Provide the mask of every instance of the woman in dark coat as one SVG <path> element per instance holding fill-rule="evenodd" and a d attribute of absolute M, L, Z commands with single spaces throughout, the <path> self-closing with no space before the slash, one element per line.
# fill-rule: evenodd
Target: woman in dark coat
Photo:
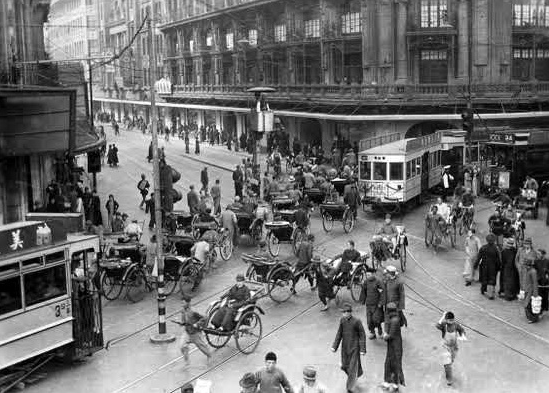
<path fill-rule="evenodd" d="M 494 298 L 496 281 L 498 272 L 501 267 L 501 257 L 500 252 L 495 243 L 496 241 L 496 236 L 490 233 L 486 238 L 487 244 L 480 248 L 477 261 L 477 266 L 480 266 L 479 272 L 480 274 L 481 290 L 481 294 L 485 294 L 488 290 L 488 299 L 493 300 Z"/>
<path fill-rule="evenodd" d="M 387 304 L 387 311 L 389 315 L 389 321 L 387 325 L 387 331 L 382 338 L 387 342 L 387 349 L 385 362 L 384 379 L 384 387 L 391 388 L 393 391 L 398 390 L 398 385 L 406 386 L 402 368 L 402 358 L 403 352 L 401 330 L 401 325 L 396 304 L 391 302 L 392 303 Z"/>
<path fill-rule="evenodd" d="M 503 249 L 501 253 L 502 269 L 500 279 L 500 287 L 499 291 L 503 292 L 503 296 L 507 301 L 515 300 L 520 290 L 519 274 L 515 264 L 516 251 L 515 242 L 513 238 L 504 239 Z"/>

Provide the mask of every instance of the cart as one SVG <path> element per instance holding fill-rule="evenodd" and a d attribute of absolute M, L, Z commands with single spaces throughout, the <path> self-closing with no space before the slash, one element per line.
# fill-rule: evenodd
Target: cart
<path fill-rule="evenodd" d="M 394 250 L 392 242 L 388 239 L 385 239 L 379 235 L 374 236 L 370 245 L 372 260 L 372 264 L 375 269 L 383 268 L 383 262 L 390 258 L 400 261 L 401 271 L 405 273 L 407 262 L 407 252 L 408 242 L 405 227 L 401 225 L 397 225 L 396 228 L 397 232 L 396 237 L 396 246 Z"/>
<path fill-rule="evenodd" d="M 352 181 L 351 181 L 347 179 L 340 178 L 336 178 L 331 181 L 335 189 L 338 193 L 338 194 L 342 196 L 344 193 L 344 189 L 347 184 L 352 184 Z"/>
<path fill-rule="evenodd" d="M 282 198 L 278 197 L 279 198 L 273 198 L 271 201 L 273 214 L 274 213 L 275 215 L 277 211 L 284 210 L 291 210 L 296 205 L 295 201 L 291 198 L 286 197 Z"/>
<path fill-rule="evenodd" d="M 240 236 L 244 235 L 248 235 L 254 242 L 258 242 L 262 239 L 263 231 L 263 220 L 256 218 L 255 214 L 246 212 L 239 211 L 235 213 L 237 220 L 237 226 Z"/>
<path fill-rule="evenodd" d="M 350 233 L 353 229 L 355 225 L 355 218 L 353 213 L 348 205 L 340 203 L 332 202 L 320 204 L 320 211 L 322 218 L 323 229 L 327 232 L 330 232 L 333 228 L 334 220 L 341 220 L 345 233 Z"/>
<path fill-rule="evenodd" d="M 269 253 L 274 257 L 279 256 L 280 246 L 281 243 L 292 243 L 294 254 L 297 254 L 301 242 L 305 240 L 306 234 L 305 230 L 299 227 L 294 223 L 287 221 L 272 221 L 265 224 L 267 231 L 266 237 Z"/>
<path fill-rule="evenodd" d="M 192 219 L 191 224 L 191 233 L 195 240 L 200 239 L 205 232 L 209 230 L 218 230 L 219 226 L 216 220 L 212 216 L 212 220 L 204 222 L 200 221 L 200 215 L 196 214 Z"/>
<path fill-rule="evenodd" d="M 335 288 L 334 294 L 337 295 L 342 288 L 349 288 L 352 299 L 356 302 L 360 302 L 360 296 L 365 278 L 366 280 L 367 262 L 369 255 L 365 252 L 360 252 L 360 258 L 356 261 L 351 262 L 352 267 L 348 274 L 334 277 L 334 280 L 333 284 Z M 339 258 L 329 259 L 326 262 L 330 264 L 335 271 L 339 271 L 340 265 L 342 260 L 340 256 Z"/>
<path fill-rule="evenodd" d="M 515 207 L 523 212 L 523 217 L 525 212 L 530 212 L 535 220 L 538 216 L 538 194 L 536 190 L 528 189 L 521 189 L 521 194 L 516 198 L 515 203 Z"/>
<path fill-rule="evenodd" d="M 174 210 L 173 213 L 176 219 L 177 226 L 177 230 L 180 231 L 186 232 L 190 232 L 192 228 L 193 216 L 190 212 L 186 211 L 178 210 Z"/>
<path fill-rule="evenodd" d="M 282 261 L 265 255 L 251 254 L 242 254 L 242 260 L 249 265 L 245 275 L 247 280 L 255 283 L 263 284 L 266 288 L 267 295 L 274 301 L 278 303 L 284 302 L 292 296 L 293 280 L 294 276 L 291 264 L 287 261 Z"/>
<path fill-rule="evenodd" d="M 303 192 L 304 199 L 307 205 L 313 205 L 311 206 L 323 204 L 326 198 L 326 193 L 322 190 L 318 188 L 311 188 L 309 189 L 305 189 Z"/>

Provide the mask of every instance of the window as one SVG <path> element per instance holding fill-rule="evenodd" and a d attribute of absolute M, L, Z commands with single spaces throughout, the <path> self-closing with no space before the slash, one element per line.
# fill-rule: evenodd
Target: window
<path fill-rule="evenodd" d="M 234 33 L 230 32 L 225 35 L 226 47 L 226 49 L 230 50 L 234 49 Z"/>
<path fill-rule="evenodd" d="M 373 167 L 374 169 L 374 180 L 387 180 L 387 163 L 383 162 L 375 162 Z"/>
<path fill-rule="evenodd" d="M 422 171 L 422 157 L 420 157 L 416 159 L 416 175 L 419 176 L 421 175 Z"/>
<path fill-rule="evenodd" d="M 253 46 L 257 46 L 258 40 L 258 32 L 256 29 L 252 29 L 248 31 L 248 40 L 250 45 Z"/>
<path fill-rule="evenodd" d="M 209 47 L 213 46 L 213 36 L 211 31 L 208 31 L 206 34 L 206 46 Z"/>
<path fill-rule="evenodd" d="M 315 38 L 320 37 L 320 21 L 319 19 L 316 19 L 312 20 L 306 20 L 304 23 L 305 33 L 305 37 L 308 38 Z"/>
<path fill-rule="evenodd" d="M 527 4 L 513 4 L 513 26 L 526 27 L 532 26 L 545 27 L 549 27 L 549 6 L 545 5 Z"/>
<path fill-rule="evenodd" d="M 194 40 L 189 40 L 189 50 L 192 54 L 194 51 Z"/>
<path fill-rule="evenodd" d="M 0 283 L 0 315 L 6 314 L 17 310 L 22 309 L 21 284 L 20 277 L 18 274 L 17 276 L 1 280 Z"/>
<path fill-rule="evenodd" d="M 26 306 L 29 306 L 35 304 L 60 296 L 67 294 L 66 271 L 64 264 L 24 275 L 25 300 Z"/>
<path fill-rule="evenodd" d="M 446 50 L 422 50 L 421 53 L 421 60 L 447 60 L 447 54 Z"/>
<path fill-rule="evenodd" d="M 421 7 L 420 24 L 422 28 L 444 27 L 448 25 L 448 11 L 447 0 L 421 0 Z"/>
<path fill-rule="evenodd" d="M 344 14 L 341 16 L 342 32 L 343 34 L 347 34 L 360 33 L 361 31 L 361 27 L 360 12 L 350 12 Z"/>
<path fill-rule="evenodd" d="M 360 179 L 363 180 L 371 180 L 371 174 L 372 162 L 362 161 L 360 163 Z"/>
<path fill-rule="evenodd" d="M 412 177 L 411 174 L 411 170 L 412 162 L 410 161 L 409 160 L 406 164 L 406 179 L 410 179 Z"/>
<path fill-rule="evenodd" d="M 399 181 L 403 180 L 403 174 L 404 176 L 403 169 L 403 163 L 389 163 L 390 180 Z"/>
<path fill-rule="evenodd" d="M 275 25 L 274 30 L 274 38 L 275 42 L 285 42 L 286 40 L 286 26 L 283 24 L 279 24 L 281 25 Z"/>

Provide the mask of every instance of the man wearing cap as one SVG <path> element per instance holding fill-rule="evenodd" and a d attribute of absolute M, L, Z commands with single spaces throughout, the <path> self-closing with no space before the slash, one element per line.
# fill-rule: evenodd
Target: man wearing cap
<path fill-rule="evenodd" d="M 444 312 L 437 324 L 435 325 L 437 329 L 441 331 L 443 341 L 442 346 L 443 350 L 442 357 L 446 380 L 448 386 L 452 385 L 453 383 L 452 367 L 458 351 L 458 340 L 465 340 L 465 332 L 462 326 L 455 321 L 455 317 L 453 312 L 449 311 L 450 312 Z"/>
<path fill-rule="evenodd" d="M 361 356 L 365 356 L 366 352 L 366 335 L 361 321 L 352 316 L 352 306 L 346 302 L 341 309 L 343 316 L 340 320 L 338 331 L 331 349 L 335 353 L 341 343 L 341 368 L 347 375 L 346 389 L 348 393 L 352 392 L 358 378 L 364 373 L 361 364 Z"/>
<path fill-rule="evenodd" d="M 445 167 L 444 165 L 444 171 L 442 177 L 443 186 L 444 190 L 444 195 L 446 199 L 451 193 L 450 186 L 451 188 L 451 183 L 454 179 L 454 177 L 450 174 L 450 170 L 451 166 L 450 165 L 446 165 Z"/>
<path fill-rule="evenodd" d="M 150 184 L 146 178 L 145 174 L 141 174 L 141 178 L 137 185 L 137 187 L 139 191 L 142 198 L 142 199 L 139 205 L 139 208 L 142 208 L 146 201 L 146 197 L 149 191 L 150 185 Z"/>
<path fill-rule="evenodd" d="M 230 205 L 228 205 L 221 215 L 221 224 L 223 228 L 228 230 L 230 238 L 232 239 L 234 247 L 236 246 L 238 237 L 237 226 L 237 218 L 235 214 L 231 209 Z"/>
<path fill-rule="evenodd" d="M 317 381 L 317 372 L 315 368 L 311 366 L 306 366 L 303 370 L 303 382 L 296 387 L 295 390 L 296 393 L 327 393 L 328 391 L 324 385 Z"/>
<path fill-rule="evenodd" d="M 213 326 L 227 332 L 233 330 L 234 318 L 238 309 L 250 299 L 250 292 L 247 286 L 244 285 L 245 277 L 241 274 L 236 275 L 236 284 L 226 293 L 221 297 L 222 299 L 227 298 L 227 304 L 219 309 L 213 317 L 212 322 Z"/>
<path fill-rule="evenodd" d="M 499 250 L 495 243 L 496 243 L 496 236 L 490 233 L 486 238 L 487 244 L 481 247 L 478 254 L 478 258 L 475 264 L 475 267 L 480 267 L 479 273 L 481 285 L 481 294 L 488 292 L 488 299 L 493 300 L 495 296 L 495 290 L 496 280 L 498 272 L 501 268 L 501 255 Z"/>
<path fill-rule="evenodd" d="M 327 311 L 329 308 L 330 301 L 336 297 L 333 290 L 333 283 L 334 271 L 330 263 L 322 262 L 323 263 L 318 263 L 316 273 L 317 284 L 318 292 L 318 296 L 320 300 L 323 305 L 320 311 Z M 313 259 L 313 263 L 316 263 L 320 261 L 320 257 L 316 256 Z"/>
<path fill-rule="evenodd" d="M 360 194 L 357 187 L 356 181 L 352 180 L 350 184 L 346 184 L 344 188 L 343 199 L 344 197 L 344 203 L 348 205 L 352 212 L 355 219 L 357 218 L 357 213 L 358 207 L 361 203 L 361 199 Z"/>
<path fill-rule="evenodd" d="M 383 291 L 383 283 L 377 278 L 375 269 L 366 268 L 366 278 L 362 284 L 359 302 L 366 305 L 366 317 L 369 334 L 369 339 L 376 339 L 376 334 L 375 329 L 377 328 L 379 336 L 382 337 L 382 329 L 381 324 L 384 320 L 383 313 L 382 297 Z"/>
<path fill-rule="evenodd" d="M 187 295 L 183 295 L 182 299 L 183 301 L 183 306 L 181 316 L 181 325 L 185 327 L 179 342 L 181 351 L 187 364 L 189 363 L 189 344 L 194 344 L 209 360 L 211 356 L 209 347 L 205 342 L 201 329 L 206 325 L 206 318 L 193 310 L 191 307 L 191 298 Z"/>
<path fill-rule="evenodd" d="M 500 286 L 499 291 L 503 296 L 505 300 L 511 301 L 516 299 L 520 289 L 520 285 L 519 274 L 515 264 L 516 252 L 517 254 L 515 239 L 510 237 L 504 239 L 503 248 L 501 252 L 502 268 L 500 275 Z"/>
<path fill-rule="evenodd" d="M 400 279 L 399 279 L 396 267 L 388 265 L 384 271 L 385 275 L 381 304 L 383 304 L 385 313 L 385 321 L 386 327 L 388 322 L 387 305 L 392 302 L 396 304 L 399 315 L 401 325 L 407 326 L 407 321 L 403 311 L 405 308 L 405 292 L 404 285 Z"/>
<path fill-rule="evenodd" d="M 313 255 L 313 246 L 315 238 L 313 234 L 309 234 L 306 241 L 302 241 L 299 246 L 297 253 L 298 260 L 295 266 L 295 275 L 294 273 L 292 292 L 296 294 L 295 288 L 297 283 L 302 276 L 306 276 L 309 282 L 311 290 L 315 290 L 313 276 L 306 269 L 312 261 Z"/>
<path fill-rule="evenodd" d="M 518 251 L 515 260 L 515 264 L 519 273 L 520 285 L 520 297 L 522 298 L 524 294 L 526 283 L 526 276 L 530 260 L 533 261 L 537 260 L 539 257 L 536 251 L 533 249 L 532 238 L 529 237 L 524 240 L 523 245 Z"/>
<path fill-rule="evenodd" d="M 387 348 L 384 372 L 384 383 L 381 385 L 386 388 L 392 389 L 392 391 L 398 391 L 400 385 L 406 386 L 402 368 L 402 357 L 403 353 L 401 329 L 401 325 L 396 304 L 393 302 L 387 303 L 388 322 L 386 332 L 383 336 L 383 338 L 387 343 Z"/>
<path fill-rule="evenodd" d="M 265 367 L 255 373 L 255 377 L 258 388 L 257 393 L 279 393 L 283 392 L 288 393 L 293 393 L 293 390 L 283 371 L 276 366 L 277 362 L 277 355 L 273 352 L 268 352 L 265 357 Z"/>
<path fill-rule="evenodd" d="M 249 372 L 244 374 L 242 378 L 240 379 L 239 384 L 241 388 L 240 392 L 243 393 L 258 393 L 258 383 L 257 381 L 254 373 Z"/>
<path fill-rule="evenodd" d="M 194 184 L 189 187 L 189 191 L 187 195 L 187 201 L 190 213 L 193 215 L 199 213 L 199 209 L 200 199 L 199 195 L 195 190 Z"/>
<path fill-rule="evenodd" d="M 215 184 L 211 187 L 210 194 L 212 196 L 214 208 L 214 215 L 217 215 L 221 213 L 221 195 L 220 180 L 216 178 Z"/>

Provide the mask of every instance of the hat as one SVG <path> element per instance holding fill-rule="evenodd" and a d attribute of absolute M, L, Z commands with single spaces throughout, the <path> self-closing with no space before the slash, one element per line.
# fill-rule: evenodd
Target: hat
<path fill-rule="evenodd" d="M 236 277 L 236 281 L 240 282 L 245 281 L 245 278 L 243 274 L 238 274 Z"/>
<path fill-rule="evenodd" d="M 450 169 L 451 167 L 451 165 L 448 165 L 444 166 L 444 169 Z"/>
<path fill-rule="evenodd" d="M 385 269 L 386 272 L 392 273 L 396 273 L 397 271 L 396 267 L 395 267 L 392 265 L 387 265 L 387 267 Z"/>
<path fill-rule="evenodd" d="M 352 312 L 352 308 L 351 304 L 347 303 L 346 303 L 341 307 L 341 311 L 344 312 Z"/>
<path fill-rule="evenodd" d="M 391 214 L 386 214 L 385 217 L 385 219 L 391 219 Z"/>
<path fill-rule="evenodd" d="M 311 366 L 305 366 L 303 370 L 303 376 L 304 380 L 311 381 L 315 381 L 316 379 L 316 373 L 317 375 L 316 369 L 315 369 Z"/>
<path fill-rule="evenodd" d="M 530 237 L 527 238 L 526 237 L 523 243 L 525 245 L 532 245 L 532 238 Z"/>
<path fill-rule="evenodd" d="M 316 256 L 318 255 L 312 257 L 312 262 L 321 262 L 321 260 L 320 256 Z"/>
<path fill-rule="evenodd" d="M 387 310 L 394 309 L 396 310 L 397 308 L 397 306 L 395 302 L 390 302 L 386 304 L 386 306 Z"/>
<path fill-rule="evenodd" d="M 252 373 L 248 372 L 243 375 L 239 382 L 241 388 L 249 388 L 256 387 L 257 385 L 257 381 L 255 375 Z"/>
<path fill-rule="evenodd" d="M 240 201 L 240 197 L 239 196 L 235 196 L 234 200 L 235 202 L 239 202 Z"/>
<path fill-rule="evenodd" d="M 122 216 L 123 217 L 129 217 L 127 213 L 123 213 Z"/>
<path fill-rule="evenodd" d="M 190 393 L 194 392 L 194 388 L 191 383 L 187 383 L 181 388 L 181 392 L 184 393 Z"/>
<path fill-rule="evenodd" d="M 509 238 L 504 238 L 503 242 L 504 244 L 502 245 L 506 248 L 514 248 L 516 246 L 515 241 L 512 237 L 507 237 Z"/>
<path fill-rule="evenodd" d="M 277 361 L 277 355 L 273 352 L 268 352 L 265 357 L 265 361 Z"/>

